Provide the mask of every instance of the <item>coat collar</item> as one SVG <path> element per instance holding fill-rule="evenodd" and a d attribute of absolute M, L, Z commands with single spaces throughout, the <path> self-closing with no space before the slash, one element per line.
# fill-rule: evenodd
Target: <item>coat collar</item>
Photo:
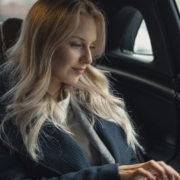
<path fill-rule="evenodd" d="M 92 126 L 86 116 L 83 112 L 81 112 L 75 108 L 74 109 L 75 114 L 79 121 L 83 129 L 84 129 L 87 136 L 90 141 L 100 153 L 102 158 L 102 164 L 111 164 L 115 163 L 115 161 L 113 157 L 112 156 L 109 151 L 101 140 Z"/>

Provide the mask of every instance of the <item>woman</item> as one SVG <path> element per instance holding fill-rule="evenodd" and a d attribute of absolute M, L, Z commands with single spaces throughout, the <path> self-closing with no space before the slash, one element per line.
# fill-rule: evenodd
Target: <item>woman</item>
<path fill-rule="evenodd" d="M 103 54 L 105 45 L 105 24 L 103 16 L 99 10 L 90 2 L 86 0 L 38 0 L 31 9 L 24 21 L 20 37 L 17 43 L 7 54 L 8 60 L 6 64 L 2 67 L 4 69 L 0 76 L 0 80 L 2 85 L 0 93 L 1 99 L 1 120 L 0 169 L 0 180 L 23 180 L 27 179 L 54 180 L 124 180 L 147 179 L 154 180 L 157 178 L 175 180 L 180 180 L 180 175 L 164 163 L 152 161 L 134 165 L 136 161 L 133 155 L 137 147 L 141 148 L 136 138 L 136 134 L 124 109 L 124 104 L 122 100 L 110 94 L 108 81 L 103 73 L 90 64 Z"/>

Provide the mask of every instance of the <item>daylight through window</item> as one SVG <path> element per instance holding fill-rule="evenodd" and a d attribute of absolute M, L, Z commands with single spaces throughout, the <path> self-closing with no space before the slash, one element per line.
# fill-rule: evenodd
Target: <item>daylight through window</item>
<path fill-rule="evenodd" d="M 7 19 L 8 18 L 19 18 L 24 19 L 28 11 L 31 7 L 37 0 L 0 0 L 0 21 L 3 21 Z"/>

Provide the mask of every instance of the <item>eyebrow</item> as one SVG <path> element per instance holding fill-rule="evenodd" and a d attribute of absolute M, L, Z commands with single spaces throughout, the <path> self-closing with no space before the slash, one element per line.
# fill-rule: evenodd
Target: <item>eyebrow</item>
<path fill-rule="evenodd" d="M 83 41 L 87 41 L 81 37 L 77 36 L 73 36 L 70 38 L 77 38 Z M 91 43 L 93 43 L 97 42 L 97 40 L 96 40 Z"/>

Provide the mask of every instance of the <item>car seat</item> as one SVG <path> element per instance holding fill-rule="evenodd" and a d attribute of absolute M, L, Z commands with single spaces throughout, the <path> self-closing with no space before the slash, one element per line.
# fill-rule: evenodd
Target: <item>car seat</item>
<path fill-rule="evenodd" d="M 9 18 L 0 24 L 0 64 L 3 64 L 5 61 L 5 56 L 6 58 L 5 52 L 11 47 L 15 44 L 20 34 L 22 24 L 23 20 L 18 18 Z"/>

